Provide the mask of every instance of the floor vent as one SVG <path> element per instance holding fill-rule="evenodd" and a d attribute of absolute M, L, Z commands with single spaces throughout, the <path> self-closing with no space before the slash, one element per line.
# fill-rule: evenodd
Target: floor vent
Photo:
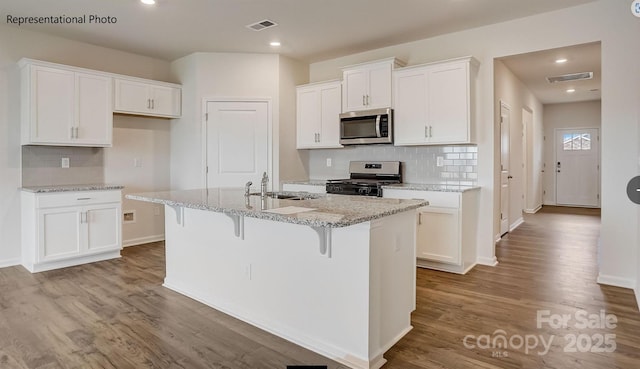
<path fill-rule="evenodd" d="M 561 75 L 560 76 L 546 77 L 546 78 L 549 83 L 553 83 L 571 81 L 581 80 L 588 79 L 592 79 L 593 77 L 593 72 L 584 72 L 580 73 L 577 73 Z"/>
<path fill-rule="evenodd" d="M 247 25 L 246 27 L 255 31 L 259 31 L 276 26 L 277 26 L 277 23 L 267 19 L 251 24 Z"/>

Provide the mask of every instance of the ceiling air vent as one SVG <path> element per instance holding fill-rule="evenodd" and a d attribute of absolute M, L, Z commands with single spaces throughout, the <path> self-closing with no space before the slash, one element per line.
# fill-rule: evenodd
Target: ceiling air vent
<path fill-rule="evenodd" d="M 588 79 L 592 79 L 593 77 L 593 72 L 584 72 L 580 73 L 577 73 L 561 75 L 560 76 L 546 77 L 546 78 L 549 83 L 553 83 L 571 81 L 581 80 Z"/>
<path fill-rule="evenodd" d="M 247 25 L 246 27 L 255 31 L 259 31 L 276 26 L 277 26 L 277 23 L 267 19 L 251 24 Z"/>

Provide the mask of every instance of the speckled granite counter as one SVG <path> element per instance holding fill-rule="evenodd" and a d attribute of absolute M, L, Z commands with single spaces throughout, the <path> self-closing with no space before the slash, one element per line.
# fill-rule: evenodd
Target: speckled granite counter
<path fill-rule="evenodd" d="M 290 181 L 284 181 L 283 184 L 292 184 L 307 185 L 325 187 L 326 185 L 327 180 L 323 180 L 315 179 L 317 180 L 311 179 L 310 180 Z"/>
<path fill-rule="evenodd" d="M 115 190 L 119 190 L 125 187 L 121 185 L 109 184 L 77 184 L 75 185 L 63 185 L 41 186 L 30 186 L 22 187 L 21 190 L 26 192 L 39 193 L 64 192 L 83 191 L 92 191 Z"/>
<path fill-rule="evenodd" d="M 267 197 L 263 201 L 259 195 L 254 195 L 246 199 L 243 188 L 213 188 L 204 189 L 128 194 L 125 198 L 179 207 L 183 207 L 290 223 L 319 227 L 329 227 L 333 228 L 344 227 L 376 219 L 428 205 L 427 201 L 419 200 L 376 198 L 361 196 L 329 195 L 321 195 L 315 194 L 306 199 L 298 200 L 277 199 Z M 290 213 L 278 213 L 279 209 Z"/>
<path fill-rule="evenodd" d="M 386 189 L 409 190 L 422 191 L 428 191 L 451 192 L 462 192 L 474 190 L 478 190 L 481 188 L 478 186 L 466 186 L 460 185 L 438 184 L 428 184 L 406 183 L 391 185 L 382 186 L 383 190 Z"/>

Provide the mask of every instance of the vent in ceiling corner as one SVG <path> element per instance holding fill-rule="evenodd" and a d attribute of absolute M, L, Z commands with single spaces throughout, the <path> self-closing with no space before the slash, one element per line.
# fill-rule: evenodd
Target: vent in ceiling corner
<path fill-rule="evenodd" d="M 247 25 L 246 27 L 255 31 L 259 31 L 276 26 L 279 24 L 267 19 L 251 24 Z"/>
<path fill-rule="evenodd" d="M 593 72 L 583 72 L 581 73 L 577 73 L 561 75 L 560 76 L 546 77 L 546 78 L 549 83 L 553 83 L 571 81 L 590 79 L 594 78 L 593 77 Z"/>

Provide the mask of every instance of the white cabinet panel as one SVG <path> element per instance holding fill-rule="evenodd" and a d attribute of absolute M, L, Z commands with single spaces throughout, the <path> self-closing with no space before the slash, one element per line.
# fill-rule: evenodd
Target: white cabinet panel
<path fill-rule="evenodd" d="M 22 144 L 103 147 L 112 145 L 112 106 L 111 77 L 103 75 L 76 71 L 70 67 L 55 68 L 27 62 L 21 62 L 22 94 L 21 100 L 22 110 Z"/>
<path fill-rule="evenodd" d="M 355 65 L 343 68 L 343 96 L 342 111 L 346 112 L 384 108 L 388 108 L 392 106 L 392 70 L 397 67 L 405 64 L 394 58 L 393 58 Z"/>
<path fill-rule="evenodd" d="M 452 61 L 415 66 L 394 71 L 394 121 L 395 145 L 407 145 L 452 144 L 473 143 L 472 100 L 471 94 L 477 63 L 474 58 L 463 58 Z"/>
<path fill-rule="evenodd" d="M 460 254 L 461 250 L 459 241 L 460 235 L 458 208 L 448 208 L 424 207 L 419 209 L 418 214 L 418 219 L 416 254 L 418 258 L 422 258 L 440 262 L 458 265 L 460 264 Z"/>
<path fill-rule="evenodd" d="M 40 248 L 38 261 L 41 262 L 76 256 L 81 253 L 81 231 L 80 227 L 81 215 L 79 208 L 71 207 L 72 208 L 50 209 L 40 211 L 38 216 Z"/>
<path fill-rule="evenodd" d="M 82 191 L 80 192 L 48 193 L 38 193 L 22 192 L 21 202 L 22 224 L 22 263 L 31 273 L 119 257 L 122 243 L 121 226 L 121 191 Z"/>
<path fill-rule="evenodd" d="M 339 115 L 341 111 L 341 85 L 340 81 L 331 81 L 322 83 L 299 86 L 297 88 L 297 148 L 302 149 L 325 148 L 340 148 L 343 146 L 339 144 L 340 134 L 340 128 Z"/>
<path fill-rule="evenodd" d="M 416 246 L 417 266 L 422 267 L 463 274 L 472 268 L 477 262 L 476 240 L 477 230 L 478 208 L 477 190 L 472 190 L 461 192 L 448 192 L 393 189 L 383 189 L 383 196 L 387 198 L 417 198 L 429 201 L 429 205 L 418 209 L 417 219 Z"/>
<path fill-rule="evenodd" d="M 181 89 L 177 86 L 170 85 L 165 83 L 155 83 L 152 81 L 142 81 L 135 79 L 115 78 L 114 82 L 115 90 L 114 112 L 120 113 L 142 115 L 165 117 L 179 117 L 181 114 Z"/>

